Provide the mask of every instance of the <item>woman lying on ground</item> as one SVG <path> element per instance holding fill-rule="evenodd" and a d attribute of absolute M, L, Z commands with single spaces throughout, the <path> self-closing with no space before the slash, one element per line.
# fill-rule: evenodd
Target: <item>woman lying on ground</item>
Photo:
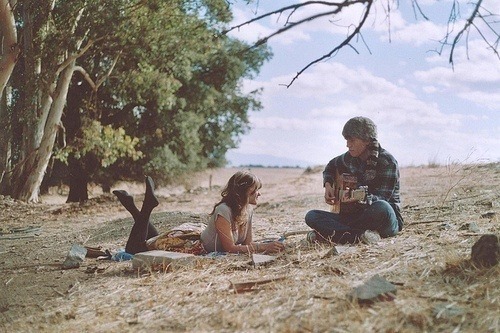
<path fill-rule="evenodd" d="M 254 175 L 248 172 L 242 171 L 237 171 L 229 180 L 222 192 L 222 199 L 214 207 L 210 215 L 207 227 L 201 234 L 201 240 L 206 251 L 211 252 L 251 253 L 258 252 L 272 253 L 284 250 L 284 244 L 278 241 L 263 243 L 259 243 L 253 242 L 252 229 L 252 220 L 253 210 L 252 205 L 256 205 L 260 195 L 261 181 Z"/>
<path fill-rule="evenodd" d="M 274 253 L 284 250 L 284 244 L 278 241 L 261 243 L 252 242 L 252 217 L 253 211 L 251 205 L 256 205 L 260 194 L 261 182 L 256 176 L 248 172 L 237 171 L 229 180 L 221 194 L 223 199 L 215 205 L 208 222 L 200 237 L 204 252 L 255 253 Z M 135 221 L 126 244 L 125 251 L 130 254 L 134 254 L 155 249 L 147 241 L 160 234 L 150 222 L 150 216 L 152 211 L 159 203 L 154 193 L 154 183 L 150 177 L 146 177 L 146 188 L 145 197 L 140 212 L 135 204 L 132 196 L 122 189 L 113 191 L 121 203 L 131 214 Z"/>

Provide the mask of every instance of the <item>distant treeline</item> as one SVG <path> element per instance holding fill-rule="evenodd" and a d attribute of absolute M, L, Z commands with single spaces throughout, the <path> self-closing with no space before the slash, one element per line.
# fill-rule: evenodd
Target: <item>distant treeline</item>
<path fill-rule="evenodd" d="M 270 166 L 272 165 L 265 166 L 261 164 L 248 164 L 246 165 L 240 165 L 237 167 L 242 168 L 272 168 L 291 169 L 305 169 L 305 168 L 298 165 L 294 166 L 280 166 L 274 165 L 276 166 Z"/>

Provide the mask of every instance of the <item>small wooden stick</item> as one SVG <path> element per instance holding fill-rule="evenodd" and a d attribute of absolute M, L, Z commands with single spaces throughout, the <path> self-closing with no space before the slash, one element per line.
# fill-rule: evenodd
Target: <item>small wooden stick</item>
<path fill-rule="evenodd" d="M 311 230 L 306 230 L 304 231 L 295 231 L 285 232 L 282 237 L 283 238 L 285 239 L 289 237 L 289 236 L 298 235 L 306 234 Z"/>
<path fill-rule="evenodd" d="M 285 279 L 287 277 L 281 276 L 283 277 L 279 277 L 267 279 L 258 280 L 245 282 L 230 282 L 231 284 L 230 288 L 232 288 L 235 292 L 236 293 L 246 292 L 254 290 L 253 288 L 260 285 L 268 283 Z"/>
<path fill-rule="evenodd" d="M 426 221 L 419 221 L 413 222 L 408 224 L 408 226 L 419 224 L 423 224 L 438 223 L 447 222 L 444 220 L 430 220 Z"/>

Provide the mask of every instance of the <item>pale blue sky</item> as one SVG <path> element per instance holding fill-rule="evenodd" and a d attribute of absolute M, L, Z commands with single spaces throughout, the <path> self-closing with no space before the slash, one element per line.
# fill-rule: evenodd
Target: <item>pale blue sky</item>
<path fill-rule="evenodd" d="M 284 87 L 304 65 L 326 53 L 346 35 L 345 27 L 358 20 L 360 13 L 357 8 L 347 13 L 334 25 L 328 20 L 313 22 L 271 39 L 270 43 L 274 56 L 263 68 L 260 75 L 252 81 L 245 82 L 246 90 L 264 86 L 262 97 L 264 110 L 250 113 L 252 130 L 242 138 L 239 148 L 229 152 L 228 159 L 235 165 L 248 162 L 241 156 L 265 155 L 304 161 L 308 165 L 324 165 L 333 157 L 346 151 L 345 141 L 341 135 L 343 125 L 349 118 L 360 115 L 370 117 L 378 126 L 380 144 L 393 154 L 402 166 L 457 162 L 461 163 L 482 162 L 496 162 L 500 160 L 500 125 L 498 113 L 500 109 L 500 59 L 472 32 L 466 45 L 463 39 L 456 49 L 454 71 L 448 61 L 449 47 L 441 57 L 434 51 L 441 46 L 437 41 L 445 35 L 447 17 L 452 1 L 418 1 L 432 22 L 414 18 L 410 0 L 399 1 L 399 8 L 392 8 L 389 25 L 382 8 L 378 7 L 363 30 L 363 36 L 370 50 L 361 42 L 353 43 L 359 54 L 350 48 L 345 48 L 336 56 L 310 68 L 289 88 Z M 239 30 L 231 35 L 250 42 L 283 25 L 285 17 L 275 17 Z M 260 0 L 258 9 L 255 5 L 239 5 L 235 11 L 235 22 L 241 22 L 265 11 L 296 1 Z M 484 0 L 482 5 L 494 13 L 500 14 L 500 0 Z M 471 9 L 462 1 L 461 13 L 466 14 Z M 266 161 L 256 157 L 254 163 L 266 165 Z M 388 2 L 378 0 L 378 5 Z M 498 22 L 495 30 L 500 31 Z"/>

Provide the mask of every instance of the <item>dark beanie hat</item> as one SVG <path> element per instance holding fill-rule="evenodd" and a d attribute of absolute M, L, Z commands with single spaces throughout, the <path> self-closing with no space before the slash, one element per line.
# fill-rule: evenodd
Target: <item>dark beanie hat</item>
<path fill-rule="evenodd" d="M 361 139 L 365 141 L 370 141 L 377 138 L 377 128 L 374 122 L 368 118 L 364 117 L 354 117 L 347 121 L 343 128 L 342 135 L 346 138 L 357 138 Z"/>

